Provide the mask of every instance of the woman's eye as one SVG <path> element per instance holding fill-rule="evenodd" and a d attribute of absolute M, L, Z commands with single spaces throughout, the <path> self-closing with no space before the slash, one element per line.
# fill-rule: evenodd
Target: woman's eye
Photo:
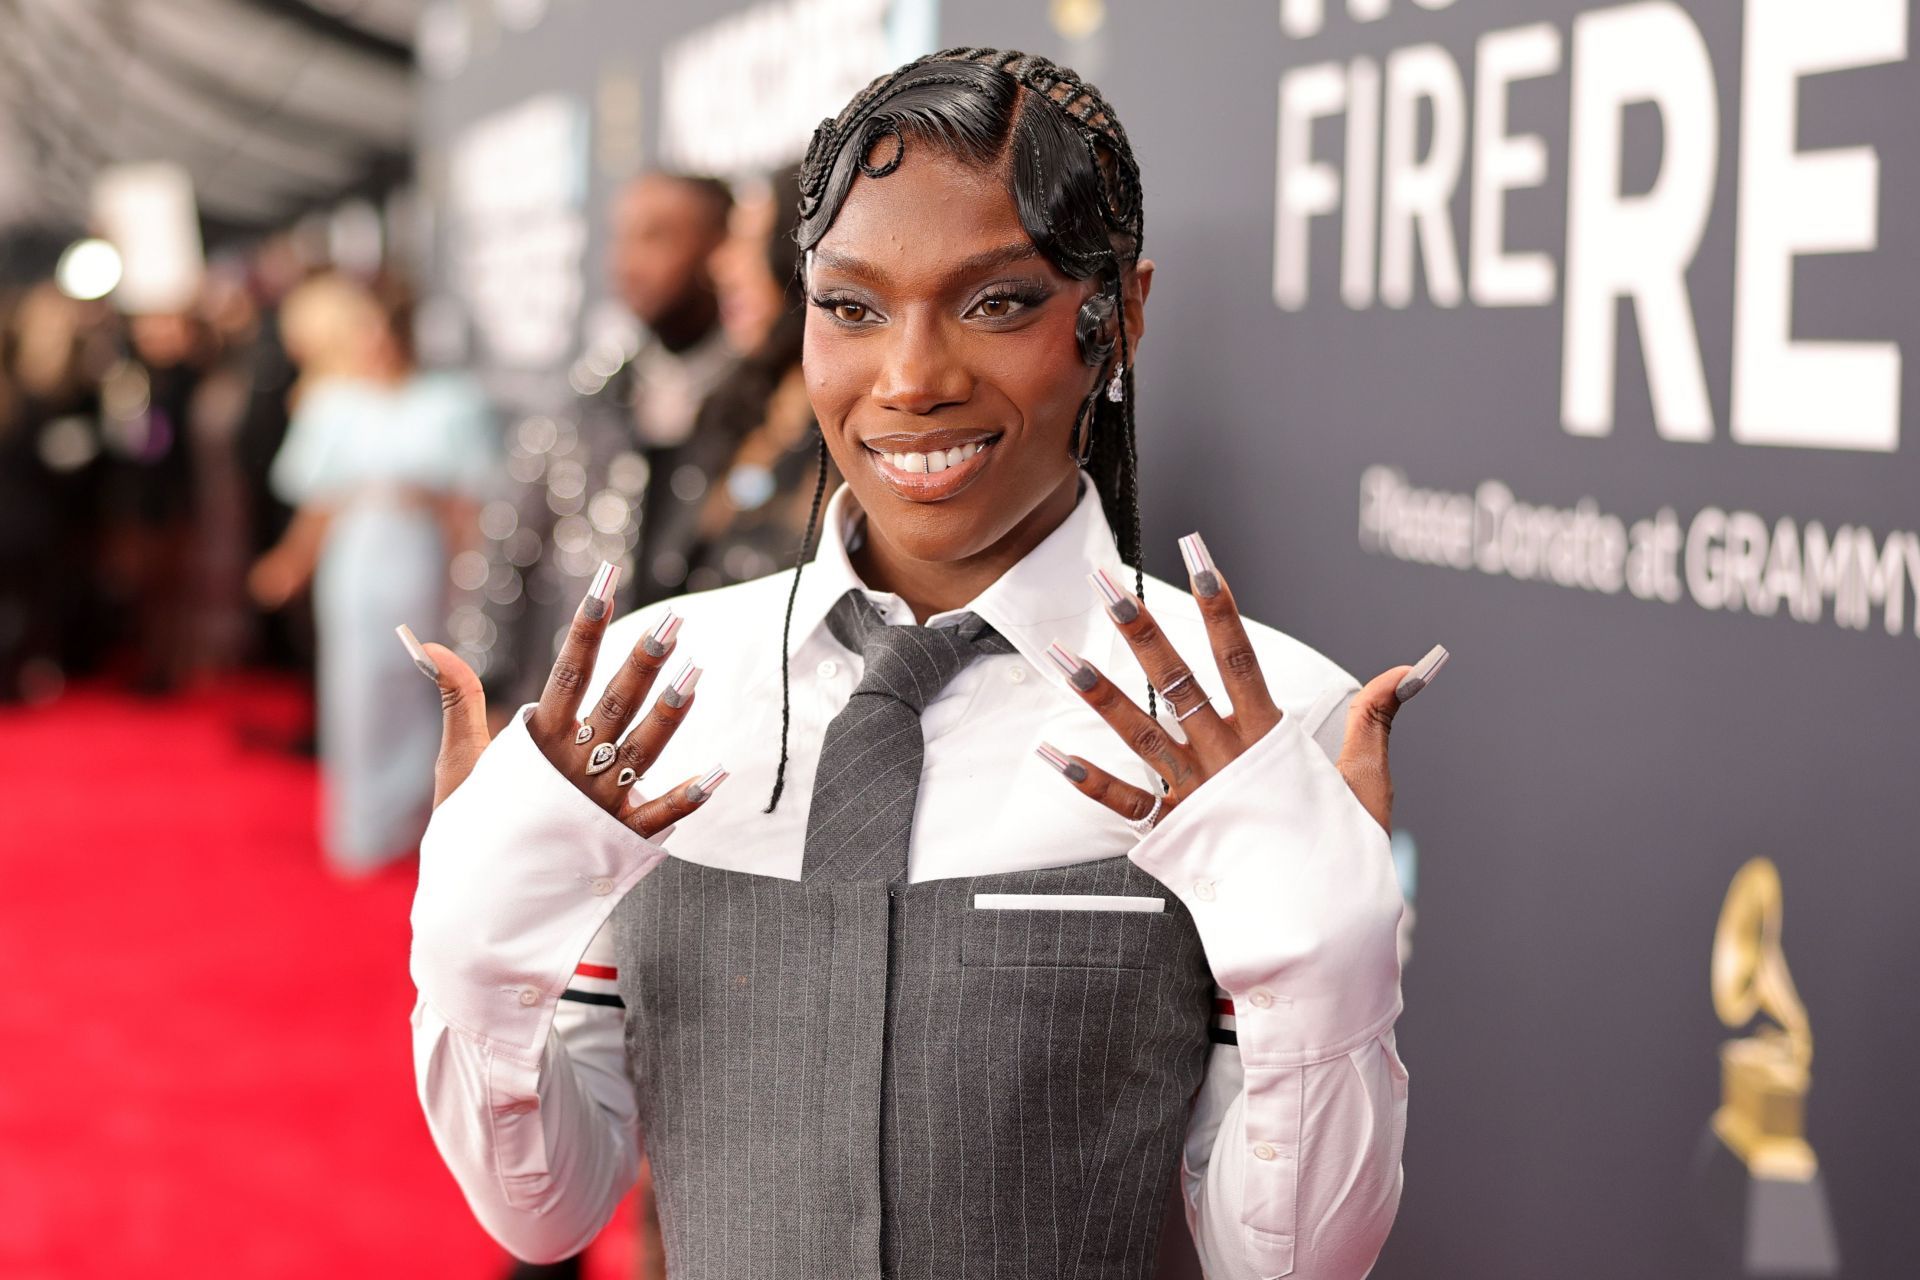
<path fill-rule="evenodd" d="M 839 301 L 831 304 L 832 314 L 838 319 L 847 323 L 859 323 L 865 320 L 869 314 L 868 309 L 863 304 L 847 301 Z"/>
<path fill-rule="evenodd" d="M 975 311 L 985 318 L 993 319 L 1008 318 L 1024 310 L 1028 304 L 1025 300 L 1009 295 L 985 297 L 976 304 Z"/>

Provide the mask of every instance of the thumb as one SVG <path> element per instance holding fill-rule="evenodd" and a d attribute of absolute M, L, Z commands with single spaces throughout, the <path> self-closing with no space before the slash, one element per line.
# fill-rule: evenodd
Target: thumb
<path fill-rule="evenodd" d="M 1337 766 L 1356 798 L 1382 827 L 1390 830 L 1393 791 L 1388 759 L 1388 742 L 1392 724 L 1400 704 L 1397 688 L 1413 669 L 1403 665 L 1378 675 L 1356 694 L 1348 706 L 1346 730 Z"/>
<path fill-rule="evenodd" d="M 419 669 L 434 680 L 439 690 L 443 709 L 442 741 L 435 766 L 434 805 L 435 809 L 463 782 L 490 741 L 484 691 L 473 669 L 451 650 L 437 643 L 422 645 L 404 625 L 396 629 Z"/>

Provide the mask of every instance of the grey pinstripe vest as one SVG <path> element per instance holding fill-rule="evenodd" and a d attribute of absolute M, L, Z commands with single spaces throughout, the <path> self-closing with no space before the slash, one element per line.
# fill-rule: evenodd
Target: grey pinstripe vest
<path fill-rule="evenodd" d="M 614 915 L 627 1045 L 674 1280 L 862 1280 L 882 1276 L 908 1280 L 1143 1280 L 1151 1274 L 1190 1102 L 1203 1077 L 1213 985 L 1191 917 L 1155 880 L 1122 856 L 1064 868 L 908 884 L 806 884 L 667 860 L 624 899 Z M 976 910 L 975 893 L 1099 893 L 1163 897 L 1165 913 Z"/>

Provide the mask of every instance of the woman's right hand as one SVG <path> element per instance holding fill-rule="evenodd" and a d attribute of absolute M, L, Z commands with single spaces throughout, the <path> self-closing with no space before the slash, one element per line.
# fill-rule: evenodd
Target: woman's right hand
<path fill-rule="evenodd" d="M 641 836 L 652 837 L 699 808 L 727 775 L 720 769 L 686 781 L 651 799 L 641 797 L 635 781 L 653 764 L 691 708 L 700 669 L 688 665 L 637 724 L 633 720 L 674 649 L 680 620 L 669 610 L 634 646 L 584 721 L 576 718 L 610 619 L 616 570 L 605 564 L 576 613 L 538 704 L 527 720 L 526 730 L 552 765 L 576 787 Z M 410 630 L 400 629 L 421 668 L 439 686 L 443 707 L 443 738 L 435 770 L 435 809 L 465 780 L 490 741 L 484 691 L 473 669 L 444 645 L 413 642 Z"/>

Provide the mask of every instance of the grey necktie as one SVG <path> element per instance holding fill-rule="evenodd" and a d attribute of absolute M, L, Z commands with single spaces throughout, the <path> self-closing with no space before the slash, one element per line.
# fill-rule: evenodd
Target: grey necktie
<path fill-rule="evenodd" d="M 934 628 L 910 625 L 888 626 L 860 590 L 850 590 L 830 609 L 826 624 L 839 641 L 864 657 L 864 674 L 847 705 L 827 727 L 813 791 L 804 846 L 803 877 L 811 881 L 898 881 L 906 878 L 908 847 L 925 752 L 920 718 L 926 706 L 958 672 L 983 653 L 1011 653 L 1014 647 L 974 614 L 965 614 L 956 625 Z"/>

